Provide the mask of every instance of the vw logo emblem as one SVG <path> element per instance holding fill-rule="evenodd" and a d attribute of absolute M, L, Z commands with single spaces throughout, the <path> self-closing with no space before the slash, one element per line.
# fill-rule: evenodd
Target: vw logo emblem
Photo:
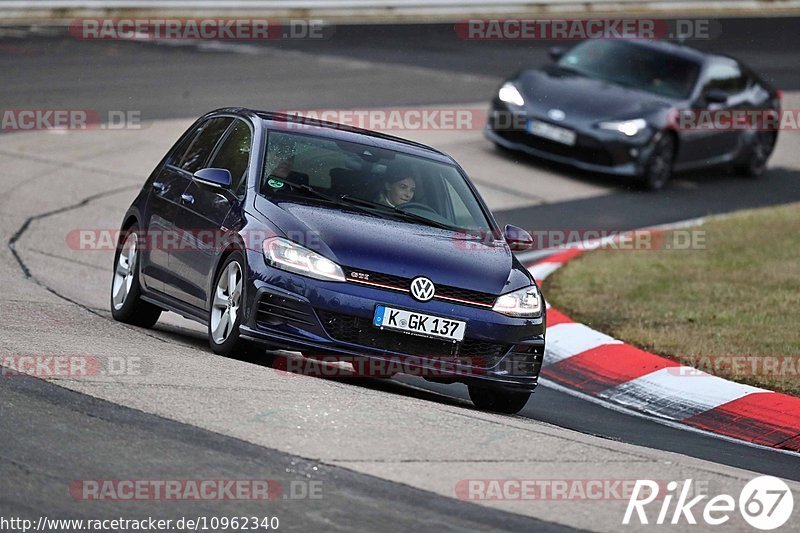
<path fill-rule="evenodd" d="M 555 121 L 562 121 L 566 118 L 565 112 L 559 109 L 550 109 L 547 114 L 549 118 Z"/>
<path fill-rule="evenodd" d="M 412 280 L 410 289 L 412 297 L 421 302 L 426 302 L 432 299 L 435 294 L 435 287 L 432 281 L 426 277 L 421 276 L 415 278 Z"/>

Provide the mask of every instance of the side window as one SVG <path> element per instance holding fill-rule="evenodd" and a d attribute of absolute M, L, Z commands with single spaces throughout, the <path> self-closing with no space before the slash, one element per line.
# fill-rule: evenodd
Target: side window
<path fill-rule="evenodd" d="M 242 192 L 240 188 L 246 185 L 246 178 L 252 141 L 252 135 L 249 127 L 244 121 L 236 120 L 211 163 L 210 167 L 226 169 L 230 171 L 232 179 L 231 190 L 238 195 Z"/>
<path fill-rule="evenodd" d="M 711 64 L 706 74 L 706 80 L 701 93 L 704 95 L 713 90 L 720 90 L 729 95 L 736 94 L 746 89 L 747 85 L 747 80 L 736 62 L 732 60 L 718 60 Z"/>
<path fill-rule="evenodd" d="M 233 119 L 229 118 L 214 118 L 203 123 L 197 128 L 196 132 L 185 153 L 174 161 L 175 165 L 190 173 L 193 173 L 201 169 L 213 150 L 216 144 L 222 136 Z"/>
<path fill-rule="evenodd" d="M 187 131 L 185 135 L 173 148 L 166 162 L 166 164 L 177 166 L 183 158 L 188 148 L 192 143 L 196 137 L 199 130 L 195 128 L 190 131 Z"/>

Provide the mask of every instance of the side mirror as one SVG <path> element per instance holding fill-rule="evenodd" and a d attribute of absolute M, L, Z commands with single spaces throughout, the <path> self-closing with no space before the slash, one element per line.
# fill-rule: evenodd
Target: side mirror
<path fill-rule="evenodd" d="M 727 103 L 728 99 L 728 95 L 724 91 L 717 89 L 713 89 L 708 92 L 704 97 L 705 102 L 708 104 L 723 104 Z"/>
<path fill-rule="evenodd" d="M 504 229 L 504 239 L 508 244 L 512 251 L 524 251 L 529 249 L 533 244 L 533 238 L 528 232 L 518 227 L 511 225 L 506 225 Z"/>
<path fill-rule="evenodd" d="M 223 188 L 229 188 L 232 183 L 232 178 L 231 174 L 227 169 L 217 168 L 204 168 L 194 173 L 193 178 L 200 183 L 214 187 Z"/>
<path fill-rule="evenodd" d="M 557 46 L 553 46 L 548 49 L 548 54 L 550 58 L 554 61 L 558 61 L 565 55 L 566 51 L 565 47 Z"/>

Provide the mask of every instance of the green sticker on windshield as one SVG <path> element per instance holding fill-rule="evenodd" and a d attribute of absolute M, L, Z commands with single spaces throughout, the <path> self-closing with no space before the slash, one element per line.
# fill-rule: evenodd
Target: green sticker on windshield
<path fill-rule="evenodd" d="M 283 187 L 284 185 L 285 184 L 281 181 L 276 179 L 269 179 L 268 181 L 268 185 L 273 188 L 275 189 L 279 189 Z"/>

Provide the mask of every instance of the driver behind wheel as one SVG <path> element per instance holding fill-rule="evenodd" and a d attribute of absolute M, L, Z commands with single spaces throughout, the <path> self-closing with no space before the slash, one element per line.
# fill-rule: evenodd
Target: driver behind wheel
<path fill-rule="evenodd" d="M 385 180 L 383 188 L 376 201 L 390 207 L 395 207 L 410 202 L 414 197 L 416 189 L 416 182 L 414 178 L 405 173 L 396 175 Z"/>

